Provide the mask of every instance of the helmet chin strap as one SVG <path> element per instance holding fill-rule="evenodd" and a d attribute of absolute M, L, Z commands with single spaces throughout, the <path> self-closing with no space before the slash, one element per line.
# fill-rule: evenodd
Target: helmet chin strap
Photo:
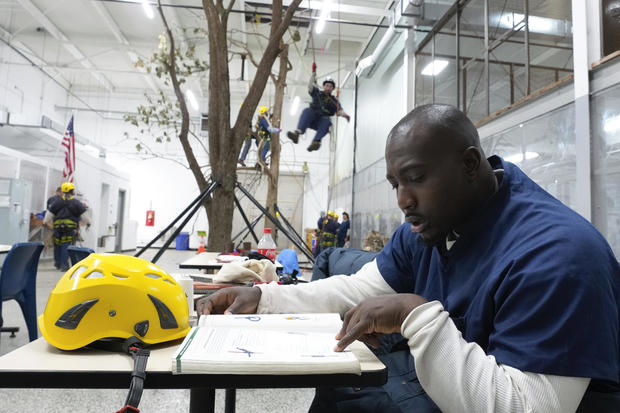
<path fill-rule="evenodd" d="M 122 341 L 116 340 L 99 340 L 92 343 L 89 346 L 109 351 L 126 353 L 132 356 L 134 363 L 128 395 L 125 401 L 125 406 L 115 413 L 139 413 L 138 406 L 142 395 L 146 373 L 146 369 L 148 358 L 151 351 L 144 347 L 148 345 L 134 335 Z"/>

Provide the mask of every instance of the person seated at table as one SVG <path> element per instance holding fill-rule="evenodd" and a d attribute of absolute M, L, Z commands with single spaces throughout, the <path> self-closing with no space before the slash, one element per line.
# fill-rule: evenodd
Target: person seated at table
<path fill-rule="evenodd" d="M 338 312 L 344 316 L 343 327 L 337 335 L 339 352 L 357 339 L 377 346 L 379 334 L 400 333 L 404 336 L 421 388 L 416 388 L 415 377 L 395 390 L 394 380 L 404 380 L 395 373 L 384 387 L 363 389 L 319 389 L 310 411 L 347 411 L 502 412 L 620 412 L 619 357 L 620 265 L 603 236 L 586 220 L 538 186 L 515 165 L 497 156 L 485 157 L 475 126 L 459 109 L 448 105 L 424 105 L 413 110 L 395 125 L 388 136 L 385 152 L 387 177 L 406 219 L 377 257 L 352 276 L 336 276 L 303 285 L 289 286 L 266 284 L 250 288 L 231 288 L 197 302 L 199 314 L 230 313 Z M 419 398 L 428 398 L 421 411 L 410 408 Z"/>

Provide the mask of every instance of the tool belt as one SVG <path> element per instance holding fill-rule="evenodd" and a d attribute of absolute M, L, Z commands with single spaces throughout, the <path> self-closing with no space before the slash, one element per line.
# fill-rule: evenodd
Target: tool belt
<path fill-rule="evenodd" d="M 331 233 L 323 231 L 322 235 L 321 236 L 321 240 L 320 245 L 323 247 L 328 247 L 333 246 L 335 245 L 336 235 L 333 233 Z"/>

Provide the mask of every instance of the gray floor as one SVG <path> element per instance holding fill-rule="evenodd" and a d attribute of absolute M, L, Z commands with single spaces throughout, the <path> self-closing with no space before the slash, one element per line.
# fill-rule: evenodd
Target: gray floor
<path fill-rule="evenodd" d="M 46 412 L 84 411 L 101 412 L 115 411 L 121 408 L 127 394 L 127 390 L 51 389 L 0 389 L 0 413 L 21 411 Z M 291 413 L 307 411 L 314 394 L 314 389 L 242 389 L 237 391 L 237 412 L 274 412 Z M 143 394 L 139 408 L 143 412 L 181 412 L 188 411 L 189 403 L 189 390 L 150 390 L 146 389 Z M 9 333 L 2 333 L 0 340 L 0 356 L 28 343 L 28 336 L 24 320 L 18 304 L 14 301 L 2 302 L 2 316 L 4 320 L 4 325 L 21 327 L 15 338 L 9 338 Z M 37 281 L 37 301 L 38 315 L 43 312 L 49 293 L 62 274 L 53 267 L 53 263 L 48 260 L 42 260 L 39 265 Z M 178 264 L 194 255 L 194 251 L 167 250 L 156 264 L 170 272 L 195 272 L 195 270 L 179 270 Z M 224 390 L 216 390 L 216 412 L 224 411 Z M 143 257 L 150 260 L 156 251 L 148 251 Z"/>

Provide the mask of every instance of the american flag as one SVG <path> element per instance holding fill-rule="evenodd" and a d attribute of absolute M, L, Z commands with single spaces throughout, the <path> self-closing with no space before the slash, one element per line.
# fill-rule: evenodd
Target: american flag
<path fill-rule="evenodd" d="M 65 149 L 65 165 L 63 171 L 63 176 L 67 182 L 73 182 L 74 175 L 75 169 L 75 139 L 73 125 L 73 115 L 70 120 L 65 133 L 62 141 L 62 145 Z"/>

